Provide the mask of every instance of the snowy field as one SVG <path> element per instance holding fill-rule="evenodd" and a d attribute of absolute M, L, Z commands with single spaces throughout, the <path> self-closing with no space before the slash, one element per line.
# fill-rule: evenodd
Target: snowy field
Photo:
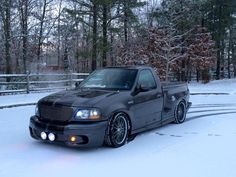
<path fill-rule="evenodd" d="M 221 93 L 226 94 L 224 93 L 231 94 L 236 94 L 236 79 L 228 79 L 224 80 L 219 80 L 213 81 L 208 84 L 203 84 L 195 82 L 194 83 L 190 83 L 189 86 L 191 93 Z"/>
<path fill-rule="evenodd" d="M 216 81 L 206 85 L 196 84 L 190 84 L 190 90 L 194 93 L 228 93 L 228 95 L 222 95 L 218 94 L 210 95 L 197 95 L 191 96 L 192 106 L 188 113 L 186 122 L 180 125 L 173 124 L 138 135 L 135 140 L 118 149 L 103 147 L 91 149 L 70 148 L 62 146 L 47 144 L 33 140 L 30 136 L 28 130 L 29 117 L 34 114 L 34 106 L 28 106 L 5 109 L 0 109 L 0 135 L 1 139 L 0 144 L 0 177 L 70 177 L 74 176 L 89 177 L 104 177 L 104 176 L 117 177 L 127 176 L 166 177 L 236 177 L 236 171 L 236 80 L 224 81 Z M 21 103 L 34 102 L 49 93 L 37 94 L 10 96 L 4 96 L 0 97 L 0 105 L 9 105 L 16 102 Z"/>
<path fill-rule="evenodd" d="M 53 92 L 45 92 L 47 93 L 42 93 L 26 94 L 12 95 L 0 96 L 0 107 L 3 106 L 19 105 L 24 104 L 28 104 L 35 103 L 41 98 L 48 95 L 49 94 Z"/>

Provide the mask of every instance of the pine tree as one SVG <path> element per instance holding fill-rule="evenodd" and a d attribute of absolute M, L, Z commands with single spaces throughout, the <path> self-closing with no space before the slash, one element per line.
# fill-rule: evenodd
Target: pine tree
<path fill-rule="evenodd" d="M 219 80 L 222 73 L 221 72 L 222 68 L 224 68 L 225 50 L 225 40 L 226 36 L 227 28 L 229 28 L 231 19 L 233 18 L 233 15 L 236 11 L 236 2 L 233 0 L 223 0 L 225 1 L 219 0 L 208 0 L 203 6 L 203 11 L 202 9 L 203 17 L 203 21 L 202 25 L 203 27 L 207 27 L 212 33 L 213 34 L 213 38 L 216 42 L 217 52 L 217 63 L 216 76 Z"/>
<path fill-rule="evenodd" d="M 126 46 L 129 40 L 129 30 L 131 27 L 130 25 L 133 23 L 138 21 L 136 16 L 133 11 L 133 9 L 139 8 L 144 6 L 147 3 L 145 2 L 144 2 L 136 0 L 128 0 L 130 1 L 124 0 L 119 0 L 118 2 L 122 3 L 121 4 L 123 15 L 123 21 L 124 37 L 124 41 Z"/>

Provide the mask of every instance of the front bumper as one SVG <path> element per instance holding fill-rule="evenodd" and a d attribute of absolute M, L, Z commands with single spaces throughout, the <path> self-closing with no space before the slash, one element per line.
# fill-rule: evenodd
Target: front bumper
<path fill-rule="evenodd" d="M 59 125 L 48 123 L 43 122 L 39 120 L 36 116 L 33 116 L 32 118 L 31 116 L 29 128 L 31 137 L 36 138 L 34 139 L 42 140 L 40 135 L 42 131 L 48 133 L 46 134 L 52 133 L 56 136 L 55 141 L 52 142 L 55 143 L 60 143 L 65 144 L 69 146 L 86 147 L 95 147 L 103 145 L 105 134 L 106 129 L 108 124 L 108 121 L 96 122 L 84 124 L 77 124 Z M 70 139 L 73 135 L 77 137 L 75 142 L 71 142 Z M 47 139 L 42 141 L 51 142 L 48 138 Z"/>
<path fill-rule="evenodd" d="M 187 105 L 187 112 L 192 105 L 192 102 L 188 102 Z"/>

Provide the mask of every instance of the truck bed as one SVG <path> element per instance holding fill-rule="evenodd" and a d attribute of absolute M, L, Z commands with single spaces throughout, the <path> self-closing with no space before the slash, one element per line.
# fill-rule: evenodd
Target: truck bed
<path fill-rule="evenodd" d="M 163 101 L 163 115 L 164 119 L 168 119 L 174 115 L 175 105 L 177 105 L 177 100 L 178 102 L 179 98 L 183 98 L 182 97 L 186 98 L 187 101 L 189 99 L 185 97 L 188 95 L 189 90 L 186 82 L 161 82 L 161 86 L 162 86 L 164 100 Z M 187 104 L 186 106 L 188 106 Z"/>
<path fill-rule="evenodd" d="M 164 90 L 165 89 L 176 87 L 186 87 L 187 85 L 187 83 L 185 82 L 161 82 L 161 84 Z"/>

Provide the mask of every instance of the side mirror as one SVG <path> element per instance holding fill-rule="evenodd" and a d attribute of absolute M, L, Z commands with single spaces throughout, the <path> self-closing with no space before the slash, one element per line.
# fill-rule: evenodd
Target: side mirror
<path fill-rule="evenodd" d="M 151 89 L 147 86 L 142 84 L 140 85 L 139 86 L 139 91 L 142 92 L 146 92 L 150 90 Z"/>
<path fill-rule="evenodd" d="M 146 92 L 150 90 L 151 89 L 147 86 L 142 84 L 141 84 L 137 85 L 137 86 L 135 90 L 136 94 L 140 93 L 141 92 Z"/>

